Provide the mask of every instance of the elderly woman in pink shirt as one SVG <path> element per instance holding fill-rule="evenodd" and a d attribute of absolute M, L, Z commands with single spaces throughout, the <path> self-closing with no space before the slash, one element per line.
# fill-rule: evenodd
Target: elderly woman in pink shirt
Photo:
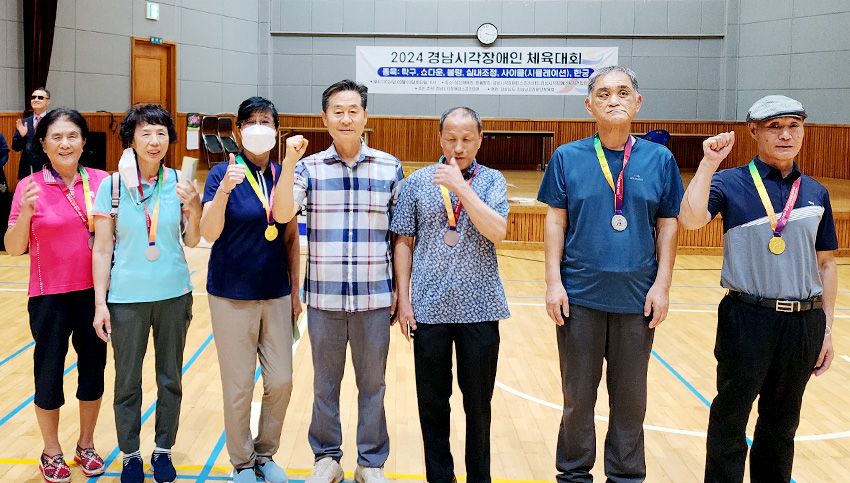
<path fill-rule="evenodd" d="M 92 270 L 92 248 L 93 233 L 92 202 L 101 181 L 109 175 L 104 171 L 82 167 L 79 163 L 88 133 L 86 120 L 76 110 L 56 109 L 46 114 L 39 123 L 32 141 L 31 150 L 50 161 L 43 168 L 19 181 L 14 195 L 8 229 L 4 239 L 8 254 L 18 256 L 30 251 L 29 311 L 31 332 L 34 338 L 35 410 L 45 445 L 38 466 L 46 482 L 63 483 L 70 481 L 71 474 L 58 439 L 59 409 L 64 403 L 63 378 L 64 363 L 70 339 L 78 355 L 78 385 L 76 394 L 80 412 L 80 433 L 74 459 L 87 477 L 104 473 L 104 462 L 94 449 L 93 434 L 104 389 L 104 370 L 106 362 L 106 344 L 98 338 L 92 325 L 95 310 Z"/>

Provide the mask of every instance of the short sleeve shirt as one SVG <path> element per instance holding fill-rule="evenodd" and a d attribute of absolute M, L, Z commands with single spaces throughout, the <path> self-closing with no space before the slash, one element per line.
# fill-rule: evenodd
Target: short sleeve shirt
<path fill-rule="evenodd" d="M 88 226 L 77 213 L 64 193 L 62 179 L 56 180 L 46 165 L 42 170 L 24 178 L 17 185 L 12 203 L 9 225 L 17 223 L 21 207 L 21 198 L 30 180 L 34 180 L 40 188 L 31 222 L 29 239 L 30 261 L 30 276 L 28 292 L 30 297 L 89 289 L 93 286 L 91 266 L 92 262 L 92 252 L 88 245 L 90 234 Z M 84 216 L 88 218 L 84 196 L 84 189 L 81 176 L 77 175 L 73 186 L 69 193 Z M 89 178 L 90 195 L 93 200 L 102 180 L 109 176 L 105 171 L 89 168 L 84 168 Z"/>
<path fill-rule="evenodd" d="M 674 157 L 666 147 L 639 138 L 635 140 L 624 175 L 624 191 L 623 214 L 628 222 L 625 231 L 614 231 L 611 222 L 614 212 L 614 194 L 603 173 L 594 147 L 593 136 L 560 146 L 552 156 L 538 193 L 538 200 L 552 207 L 567 210 L 568 224 L 561 263 L 561 277 L 571 303 L 594 309 L 617 313 L 643 313 L 646 293 L 654 282 L 657 272 L 655 229 L 657 218 L 676 218 L 684 191 L 680 174 Z M 603 149 L 615 182 L 622 168 L 624 152 Z"/>
<path fill-rule="evenodd" d="M 353 166 L 348 166 L 338 155 L 334 146 L 299 161 L 295 170 L 293 193 L 295 202 L 302 207 L 306 216 L 308 250 L 304 286 L 304 299 L 308 306 L 319 310 L 354 312 L 390 307 L 392 303 L 392 264 L 389 225 L 404 178 L 400 161 L 393 156 L 361 144 L 361 154 Z"/>
<path fill-rule="evenodd" d="M 174 169 L 166 168 L 164 172 L 161 191 L 162 197 L 155 245 L 160 249 L 160 257 L 153 262 L 146 259 L 145 252 L 149 243 L 144 204 L 152 218 L 159 192 L 156 178 L 141 181 L 143 192 L 141 203 L 138 189 L 134 189 L 132 198 L 126 185 L 121 180 L 118 212 L 115 222 L 115 236 L 114 259 L 107 301 L 111 303 L 135 303 L 160 301 L 181 296 L 193 290 L 188 267 L 180 240 L 181 236 L 180 220 L 182 215 L 181 204 L 176 192 L 177 177 Z M 95 202 L 94 211 L 96 216 L 110 216 L 112 201 L 112 178 L 101 183 Z"/>
<path fill-rule="evenodd" d="M 785 251 L 777 256 L 768 250 L 768 244 L 774 233 L 747 165 L 720 171 L 712 177 L 708 208 L 712 216 L 722 213 L 724 232 L 723 239 L 724 259 L 721 275 L 721 285 L 726 288 L 765 298 L 803 300 L 824 293 L 818 269 L 817 252 L 837 250 L 838 244 L 828 192 L 820 183 L 801 173 L 795 163 L 791 173 L 783 179 L 780 172 L 764 163 L 756 157 L 754 162 L 767 192 L 776 215 L 780 215 L 789 197 L 792 185 L 797 178 L 801 178 L 800 190 L 787 224 L 780 234 L 786 245 Z"/>
<path fill-rule="evenodd" d="M 283 235 L 287 224 L 275 223 L 279 233 L 274 240 L 267 240 L 264 233 L 268 226 L 265 208 L 247 179 L 235 186 L 228 198 L 224 216 L 225 220 L 221 234 L 212 246 L 208 268 L 207 290 L 210 295 L 238 300 L 267 300 L 285 296 L 291 293 L 286 249 Z M 280 177 L 281 169 L 280 164 L 272 163 L 264 170 L 253 164 L 244 154 L 240 155 L 257 181 L 261 192 L 267 199 L 271 199 L 272 188 Z M 211 169 L 206 181 L 203 203 L 212 201 L 227 170 L 227 163 L 221 163 Z"/>
<path fill-rule="evenodd" d="M 495 245 L 479 232 L 464 209 L 456 223 L 460 241 L 453 247 L 445 243 L 444 236 L 449 226 L 448 217 L 440 188 L 432 183 L 438 164 L 417 170 L 409 176 L 402 191 L 392 221 L 391 230 L 399 235 L 416 238 L 413 256 L 411 299 L 417 323 L 429 324 L 442 323 L 468 323 L 499 320 L 509 318 L 510 314 L 499 274 Z M 472 178 L 471 187 L 483 202 L 504 218 L 508 216 L 509 207 L 506 197 L 506 180 L 499 171 L 482 166 L 475 161 L 479 172 Z M 457 207 L 458 197 L 450 192 L 453 207 Z M 467 177 L 475 172 L 474 165 L 467 169 Z"/>

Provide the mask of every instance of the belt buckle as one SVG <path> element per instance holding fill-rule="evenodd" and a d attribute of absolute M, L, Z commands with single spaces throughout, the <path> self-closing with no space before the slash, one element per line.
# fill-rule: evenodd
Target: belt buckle
<path fill-rule="evenodd" d="M 800 310 L 801 306 L 801 301 L 776 300 L 775 310 L 779 312 L 795 312 Z"/>

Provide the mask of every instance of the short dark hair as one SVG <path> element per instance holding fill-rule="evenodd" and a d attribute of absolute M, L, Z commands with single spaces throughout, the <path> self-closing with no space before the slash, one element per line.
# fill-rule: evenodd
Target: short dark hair
<path fill-rule="evenodd" d="M 169 139 L 169 144 L 176 143 L 178 139 L 173 119 L 167 110 L 160 105 L 152 104 L 142 104 L 128 110 L 120 124 L 119 137 L 124 148 L 128 148 L 133 140 L 136 128 L 143 124 L 156 125 L 161 125 L 167 128 Z"/>
<path fill-rule="evenodd" d="M 61 120 L 67 120 L 77 126 L 80 130 L 82 139 L 85 141 L 88 136 L 89 130 L 86 119 L 76 110 L 64 108 L 60 108 L 47 112 L 39 122 L 35 130 L 35 133 L 31 139 L 29 144 L 29 148 L 31 153 L 44 159 L 47 158 L 41 143 L 46 137 L 49 127 L 55 122 Z"/>
<path fill-rule="evenodd" d="M 241 103 L 238 110 L 236 123 L 237 127 L 241 127 L 242 123 L 250 118 L 256 112 L 269 112 L 274 119 L 275 127 L 279 128 L 279 122 L 278 113 L 273 103 L 267 99 L 259 96 L 255 96 L 247 99 Z"/>
<path fill-rule="evenodd" d="M 352 91 L 359 93 L 361 98 L 361 107 L 365 110 L 367 107 L 367 96 L 368 88 L 364 85 L 349 79 L 345 79 L 330 86 L 322 93 L 322 111 L 325 113 L 329 105 L 330 97 L 337 92 Z"/>
<path fill-rule="evenodd" d="M 464 116 L 465 115 L 472 118 L 476 123 L 478 128 L 478 132 L 481 133 L 482 131 L 482 122 L 478 113 L 472 109 L 467 107 L 460 106 L 449 109 L 443 113 L 440 119 L 439 126 L 439 132 L 442 133 L 443 129 L 444 122 L 447 117 L 456 111 L 462 111 Z"/>
<path fill-rule="evenodd" d="M 44 87 L 39 87 L 35 89 L 34 88 L 33 93 L 37 91 L 43 91 L 48 95 L 46 96 L 48 99 L 51 98 L 51 93 Z"/>

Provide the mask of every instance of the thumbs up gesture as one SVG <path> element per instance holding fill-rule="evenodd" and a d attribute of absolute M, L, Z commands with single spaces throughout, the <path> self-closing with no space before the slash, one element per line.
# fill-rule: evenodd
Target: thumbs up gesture
<path fill-rule="evenodd" d="M 243 182 L 245 178 L 245 166 L 236 163 L 234 154 L 230 154 L 228 166 L 225 174 L 220 184 L 220 189 L 229 194 L 235 187 L 237 185 Z"/>
<path fill-rule="evenodd" d="M 434 175 L 433 184 L 446 186 L 451 191 L 456 192 L 466 184 L 460 169 L 454 157 L 453 157 L 447 162 L 449 163 L 439 165 Z"/>

